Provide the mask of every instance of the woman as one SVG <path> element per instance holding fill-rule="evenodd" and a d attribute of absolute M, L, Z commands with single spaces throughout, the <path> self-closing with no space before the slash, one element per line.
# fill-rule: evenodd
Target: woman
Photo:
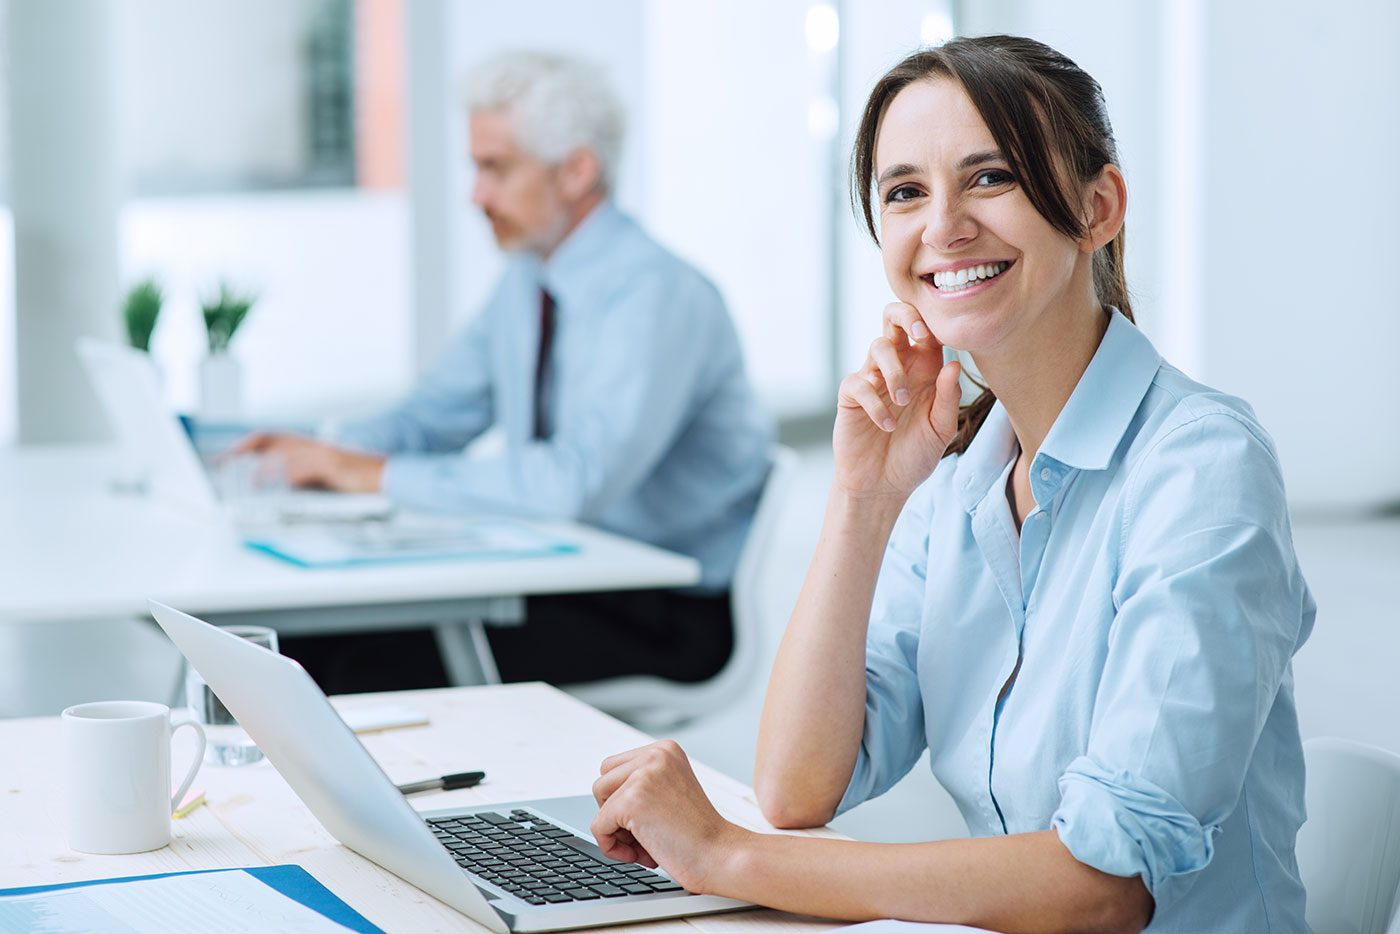
<path fill-rule="evenodd" d="M 707 803 L 678 747 L 667 742 L 606 759 L 594 792 L 601 806 L 593 831 L 613 857 L 659 863 L 687 887 L 821 916 L 962 922 L 1006 931 L 1305 932 L 1293 840 L 1303 817 L 1303 764 L 1292 694 L 1291 657 L 1310 630 L 1315 610 L 1294 555 L 1275 449 L 1245 403 L 1195 383 L 1164 362 L 1133 325 L 1121 265 L 1126 191 L 1098 85 L 1061 54 L 1030 40 L 1003 36 L 960 40 L 909 57 L 877 83 L 864 113 L 853 158 L 853 187 L 897 298 L 862 368 L 842 381 L 834 436 L 835 476 L 818 548 L 774 665 L 761 725 L 755 784 L 765 814 L 777 827 L 813 826 L 893 785 L 928 747 L 934 773 L 958 802 L 973 838 L 897 846 L 754 834 L 724 822 Z M 944 363 L 944 346 L 969 352 L 990 392 L 960 409 L 959 363 Z"/>

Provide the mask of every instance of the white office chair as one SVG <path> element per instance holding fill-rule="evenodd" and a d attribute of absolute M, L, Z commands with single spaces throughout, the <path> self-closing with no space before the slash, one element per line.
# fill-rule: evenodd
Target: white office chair
<path fill-rule="evenodd" d="M 747 537 L 739 555 L 730 591 L 734 638 L 731 654 L 723 668 L 708 680 L 696 683 L 682 683 L 647 675 L 624 676 L 567 686 L 563 689 L 592 706 L 650 731 L 671 728 L 701 715 L 714 712 L 743 696 L 744 689 L 757 674 L 762 651 L 764 574 L 776 535 L 782 506 L 798 462 L 798 455 L 791 449 L 777 444 L 771 452 L 771 467 Z"/>
<path fill-rule="evenodd" d="M 1400 884 L 1400 755 L 1345 739 L 1328 737 L 1310 739 L 1303 745 L 1307 772 L 1306 802 L 1308 817 L 1297 838 L 1297 860 L 1307 895 L 1306 919 L 1314 934 L 1400 934 L 1400 912 L 1396 911 L 1397 888 Z"/>

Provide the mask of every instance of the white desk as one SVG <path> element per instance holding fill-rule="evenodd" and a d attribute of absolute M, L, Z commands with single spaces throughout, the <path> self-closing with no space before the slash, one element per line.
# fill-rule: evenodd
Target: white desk
<path fill-rule="evenodd" d="M 148 597 L 217 623 L 255 622 L 298 634 L 413 625 L 436 627 L 450 672 L 458 683 L 481 680 L 464 624 L 507 623 L 521 619 L 524 596 L 544 593 L 687 586 L 700 580 L 696 560 L 573 523 L 536 523 L 541 529 L 580 546 L 576 553 L 511 560 L 451 560 L 347 569 L 305 569 L 243 547 L 231 528 L 203 514 L 142 497 L 113 495 L 110 491 L 111 453 L 100 447 L 55 447 L 0 449 L 0 624 L 145 616 Z"/>
<path fill-rule="evenodd" d="M 297 863 L 371 921 L 388 932 L 485 931 L 483 927 L 337 843 L 313 818 L 269 763 L 240 767 L 204 767 L 194 784 L 205 790 L 209 805 L 174 823 L 174 842 L 158 851 L 126 856 L 90 856 L 67 849 L 61 824 L 61 721 L 54 717 L 0 722 L 0 888 L 159 872 Z M 414 805 L 423 810 L 470 804 L 587 793 L 603 756 L 645 743 L 648 737 L 544 684 L 526 684 L 338 697 L 340 708 L 396 700 L 429 713 L 432 725 L 361 736 L 364 743 L 396 783 L 475 768 L 486 771 L 487 780 L 477 788 L 415 796 Z M 836 923 L 759 910 L 627 926 L 618 931 L 723 934 L 750 932 L 813 934 L 836 927 Z M 749 788 L 696 762 L 697 775 L 723 816 L 754 829 L 767 829 Z M 188 760 L 189 749 L 177 747 L 173 761 L 178 769 Z M 803 832 L 835 837 L 830 830 Z"/>

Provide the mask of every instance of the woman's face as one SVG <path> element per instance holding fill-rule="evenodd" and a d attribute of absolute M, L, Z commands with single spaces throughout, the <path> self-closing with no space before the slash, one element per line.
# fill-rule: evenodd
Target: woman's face
<path fill-rule="evenodd" d="M 933 334 L 950 347 L 973 352 L 1013 351 L 1055 331 L 1063 316 L 1092 306 L 1092 256 L 1039 215 L 1014 177 L 986 125 L 961 87 L 948 78 L 913 82 L 898 93 L 887 108 L 876 139 L 875 160 L 882 250 L 886 276 L 897 297 L 918 309 Z"/>

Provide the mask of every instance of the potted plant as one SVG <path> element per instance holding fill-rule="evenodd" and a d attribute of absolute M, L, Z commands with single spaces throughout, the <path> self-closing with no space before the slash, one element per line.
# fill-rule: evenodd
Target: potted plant
<path fill-rule="evenodd" d="M 230 343 L 257 298 L 256 294 L 241 292 L 233 288 L 226 280 L 219 284 L 218 293 L 200 300 L 208 339 L 209 354 L 200 364 L 200 417 L 212 421 L 237 420 L 241 415 L 241 372 L 239 364 L 230 353 Z"/>
<path fill-rule="evenodd" d="M 132 347 L 148 353 L 150 340 L 161 310 L 164 297 L 162 288 L 152 276 L 135 283 L 127 293 L 122 309 L 123 320 L 129 343 Z"/>

